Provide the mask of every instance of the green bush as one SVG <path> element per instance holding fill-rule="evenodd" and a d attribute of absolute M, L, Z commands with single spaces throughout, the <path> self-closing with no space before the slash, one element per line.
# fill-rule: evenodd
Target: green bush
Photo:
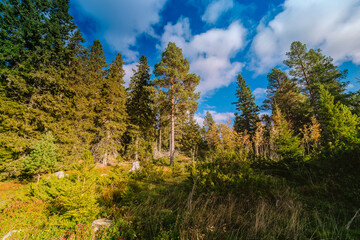
<path fill-rule="evenodd" d="M 24 160 L 24 170 L 26 174 L 34 175 L 38 176 L 37 180 L 38 182 L 41 174 L 52 170 L 55 164 L 58 159 L 58 156 L 56 152 L 56 146 L 54 142 L 54 137 L 49 131 L 34 147 L 32 151 Z"/>
<path fill-rule="evenodd" d="M 76 223 L 90 221 L 95 219 L 99 212 L 99 207 L 97 202 L 98 196 L 96 189 L 96 184 L 97 180 L 96 173 L 93 168 L 86 163 L 80 164 L 75 172 L 66 177 L 59 179 L 57 179 L 54 175 L 47 179 L 43 179 L 39 184 L 33 184 L 30 189 L 30 196 L 44 200 L 49 202 L 51 207 L 49 210 L 53 214 L 61 214 L 66 218 Z"/>
<path fill-rule="evenodd" d="M 239 154 L 223 152 L 221 153 L 214 153 L 204 161 L 199 162 L 189 168 L 190 172 L 190 176 L 195 183 L 204 191 L 214 191 L 223 194 L 233 193 L 246 194 L 257 192 L 265 188 L 268 180 L 264 175 L 257 173 L 252 169 L 249 161 L 244 161 Z"/>

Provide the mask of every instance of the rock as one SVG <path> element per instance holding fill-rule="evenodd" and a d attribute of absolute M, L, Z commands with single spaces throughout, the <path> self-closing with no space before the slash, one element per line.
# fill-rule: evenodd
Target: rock
<path fill-rule="evenodd" d="M 92 222 L 92 226 L 93 230 L 95 233 L 101 229 L 108 228 L 112 225 L 112 220 L 106 219 L 98 219 Z"/>
<path fill-rule="evenodd" d="M 59 179 L 65 177 L 65 175 L 63 171 L 59 171 L 54 173 L 57 178 Z"/>
<path fill-rule="evenodd" d="M 136 161 L 132 163 L 132 166 L 130 170 L 129 171 L 129 172 L 133 172 L 138 170 L 139 168 L 140 170 L 140 162 L 138 161 Z"/>
<path fill-rule="evenodd" d="M 12 234 L 17 232 L 21 232 L 21 230 L 11 230 L 10 232 L 5 235 L 2 239 L 2 240 L 6 240 L 7 238 L 11 237 Z"/>

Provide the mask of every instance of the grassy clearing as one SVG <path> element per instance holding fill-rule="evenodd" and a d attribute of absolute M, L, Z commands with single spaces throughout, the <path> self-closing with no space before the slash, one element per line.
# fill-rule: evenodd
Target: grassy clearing
<path fill-rule="evenodd" d="M 135 174 L 129 173 L 130 163 L 120 165 L 116 167 L 91 167 L 83 166 L 69 173 L 69 177 L 64 179 L 48 178 L 44 176 L 38 185 L 30 183 L 5 182 L 0 184 L 1 217 L 0 222 L 0 238 L 12 230 L 21 230 L 7 239 L 190 239 L 358 239 L 360 235 L 360 222 L 358 217 L 353 222 L 349 231 L 344 227 L 355 212 L 353 206 L 347 206 L 335 198 L 331 200 L 320 185 L 291 186 L 279 178 L 270 176 L 250 177 L 242 171 L 236 173 L 232 171 L 225 174 L 225 170 L 217 175 L 212 172 L 207 172 L 206 178 L 198 172 L 209 171 L 208 167 L 196 167 L 199 175 L 194 175 L 190 159 L 181 156 L 174 167 L 169 167 L 161 159 L 153 163 L 143 164 L 143 169 Z M 98 218 L 108 218 L 114 221 L 113 226 L 94 235 L 91 229 L 91 222 Z M 261 191 L 254 186 L 256 181 L 265 182 L 265 187 L 261 184 Z M 220 185 L 225 191 L 215 191 Z M 252 184 L 252 188 L 242 188 Z M 264 177 L 272 180 L 263 181 Z M 64 202 L 64 197 L 71 200 Z M 95 202 L 90 201 L 92 195 Z M 236 180 L 238 185 L 232 183 Z"/>

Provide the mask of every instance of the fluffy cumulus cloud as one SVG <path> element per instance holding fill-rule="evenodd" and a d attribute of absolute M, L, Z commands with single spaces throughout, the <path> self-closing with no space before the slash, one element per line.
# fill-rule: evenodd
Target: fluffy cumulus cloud
<path fill-rule="evenodd" d="M 254 57 L 252 68 L 259 73 L 264 73 L 277 64 L 281 63 L 285 58 L 285 53 L 289 50 L 291 42 L 296 41 L 300 41 L 306 44 L 310 48 L 319 48 L 323 49 L 325 54 L 333 57 L 336 62 L 351 61 L 356 64 L 360 65 L 360 46 L 359 42 L 360 36 L 360 0 L 306 0 L 302 1 L 296 0 L 286 0 L 283 6 L 283 10 L 269 21 L 264 20 L 259 25 L 257 29 L 257 33 L 252 42 L 251 50 Z"/>
<path fill-rule="evenodd" d="M 234 6 L 234 4 L 233 0 L 218 0 L 211 2 L 207 7 L 204 14 L 203 13 L 202 20 L 205 22 L 214 24 L 215 23 L 216 23 L 219 18 L 222 14 L 226 12 Z"/>
<path fill-rule="evenodd" d="M 265 98 L 267 93 L 267 89 L 265 88 L 257 88 L 253 91 L 253 95 L 254 95 L 256 99 L 263 99 Z"/>
<path fill-rule="evenodd" d="M 132 78 L 134 71 L 133 73 L 133 69 L 136 70 L 136 67 L 138 63 L 136 62 L 133 63 L 124 65 L 124 68 L 123 66 L 125 73 L 124 79 L 125 83 L 125 87 L 128 87 L 130 82 L 131 76 Z"/>
<path fill-rule="evenodd" d="M 170 42 L 175 42 L 177 46 L 183 49 L 184 56 L 189 59 L 191 66 L 191 72 L 201 75 L 201 81 L 197 89 L 204 95 L 210 91 L 221 87 L 228 86 L 235 78 L 237 74 L 241 71 L 243 64 L 238 62 L 231 62 L 232 58 L 246 45 L 246 30 L 240 22 L 236 21 L 231 24 L 225 29 L 214 28 L 200 34 L 192 36 L 189 21 L 187 18 L 180 18 L 178 22 L 175 24 L 168 23 L 164 28 L 164 32 L 161 38 L 161 49 L 165 49 L 169 41 Z"/>
<path fill-rule="evenodd" d="M 215 122 L 218 123 L 225 123 L 229 121 L 229 120 L 232 121 L 234 117 L 234 113 L 230 112 L 217 112 L 213 110 L 204 110 L 202 113 L 197 113 L 194 117 L 194 118 L 200 126 L 203 126 L 204 118 L 206 116 L 206 112 L 208 111 L 212 116 Z"/>
<path fill-rule="evenodd" d="M 135 0 L 129 1 L 107 0 L 73 0 L 73 4 L 76 4 L 78 8 L 96 20 L 96 22 L 100 24 L 100 28 L 107 44 L 116 51 L 120 51 L 129 61 L 136 61 L 138 53 L 130 48 L 136 44 L 136 39 L 139 35 L 144 34 L 155 35 L 152 26 L 160 21 L 160 16 L 159 14 L 165 4 L 166 0 Z"/>

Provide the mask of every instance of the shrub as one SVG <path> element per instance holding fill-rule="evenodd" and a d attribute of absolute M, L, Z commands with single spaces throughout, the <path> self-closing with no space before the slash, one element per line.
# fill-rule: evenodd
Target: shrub
<path fill-rule="evenodd" d="M 30 193 L 31 196 L 45 200 L 49 202 L 51 207 L 50 212 L 54 214 L 61 214 L 66 218 L 76 223 L 94 220 L 99 211 L 99 207 L 97 201 L 98 195 L 96 191 L 96 184 L 97 178 L 94 170 L 94 166 L 90 166 L 85 162 L 79 165 L 78 164 L 76 171 L 67 177 L 58 180 L 55 176 L 51 176 L 50 178 L 42 180 L 39 184 L 31 186 Z"/>
<path fill-rule="evenodd" d="M 29 156 L 24 159 L 24 169 L 25 173 L 33 175 L 37 175 L 37 182 L 39 182 L 40 174 L 46 172 L 53 170 L 54 165 L 58 158 L 56 151 L 56 148 L 53 135 L 49 131 L 34 147 L 32 151 Z"/>

